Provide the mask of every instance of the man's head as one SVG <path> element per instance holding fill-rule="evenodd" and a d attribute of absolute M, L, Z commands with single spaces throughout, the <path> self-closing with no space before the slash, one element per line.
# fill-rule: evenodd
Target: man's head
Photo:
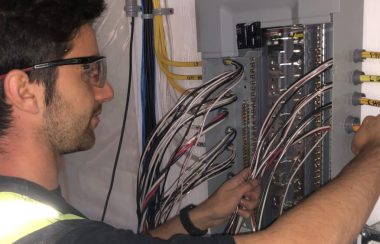
<path fill-rule="evenodd" d="M 100 78 L 98 72 L 102 72 L 104 60 L 99 57 L 99 53 L 94 32 L 90 25 L 93 20 L 100 16 L 104 8 L 104 0 L 20 0 L 14 1 L 0 0 L 0 76 L 0 126 L 0 137 L 6 135 L 8 130 L 21 115 L 29 119 L 24 123 L 33 123 L 35 119 L 40 128 L 36 128 L 36 133 L 41 133 L 52 148 L 59 153 L 67 153 L 90 148 L 94 143 L 95 139 L 93 130 L 98 122 L 97 116 L 100 112 L 102 103 L 111 99 L 114 94 L 109 84 L 105 83 L 103 87 L 99 87 L 93 81 Z M 47 63 L 49 67 L 40 69 L 34 65 Z"/>

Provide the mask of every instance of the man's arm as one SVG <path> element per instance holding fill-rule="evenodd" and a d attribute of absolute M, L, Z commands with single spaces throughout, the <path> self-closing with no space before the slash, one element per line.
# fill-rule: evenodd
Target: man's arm
<path fill-rule="evenodd" d="M 243 235 L 239 235 L 234 237 L 237 244 L 254 243 L 263 244 L 282 243 L 287 244 L 302 243 L 319 243 L 330 244 L 352 243 L 363 226 L 371 211 L 380 193 L 380 116 L 375 117 L 368 117 L 364 120 L 360 129 L 355 136 L 353 144 L 353 152 L 358 154 L 334 180 L 293 209 L 277 220 L 272 226 L 265 230 L 258 233 Z"/>
<path fill-rule="evenodd" d="M 363 226 L 371 211 L 380 193 L 380 117 L 370 117 L 365 120 L 361 128 L 356 135 L 353 144 L 353 152 L 358 154 L 344 169 L 339 176 L 312 196 L 277 220 L 273 225 L 266 230 L 256 234 L 243 235 L 234 237 L 237 244 L 254 243 L 258 243 L 262 244 L 269 243 L 319 243 L 330 244 L 352 243 Z"/>
<path fill-rule="evenodd" d="M 189 216 L 191 221 L 198 229 L 205 230 L 223 223 L 234 211 L 238 205 L 240 205 L 239 214 L 245 218 L 250 217 L 253 213 L 254 208 L 257 206 L 260 193 L 260 187 L 257 181 L 247 181 L 249 174 L 249 169 L 247 169 L 242 171 L 237 175 L 226 182 L 207 200 L 189 212 Z M 163 239 L 167 239 L 176 234 L 188 234 L 182 225 L 178 215 L 155 229 L 149 231 L 152 236 Z"/>

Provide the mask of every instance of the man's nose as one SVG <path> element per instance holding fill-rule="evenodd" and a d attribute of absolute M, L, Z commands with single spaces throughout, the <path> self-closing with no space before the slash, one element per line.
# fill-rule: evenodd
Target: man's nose
<path fill-rule="evenodd" d="M 101 103 L 107 102 L 113 99 L 114 95 L 114 92 L 112 87 L 110 83 L 107 81 L 104 86 L 105 87 L 98 88 L 100 87 L 95 87 L 94 89 L 96 102 L 97 101 Z"/>

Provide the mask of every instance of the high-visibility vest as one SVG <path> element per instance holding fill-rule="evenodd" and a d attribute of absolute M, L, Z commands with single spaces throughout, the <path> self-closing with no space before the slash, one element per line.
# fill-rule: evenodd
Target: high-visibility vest
<path fill-rule="evenodd" d="M 51 206 L 35 200 L 29 197 L 13 192 L 0 192 L 0 243 L 12 243 L 34 232 L 42 229 L 59 221 L 66 220 L 84 219 L 82 217 L 71 214 L 63 214 Z"/>

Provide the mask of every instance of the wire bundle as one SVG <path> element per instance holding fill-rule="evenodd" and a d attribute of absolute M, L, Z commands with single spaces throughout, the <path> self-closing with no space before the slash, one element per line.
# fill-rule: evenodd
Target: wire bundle
<path fill-rule="evenodd" d="M 235 150 L 231 145 L 236 135 L 236 131 L 231 128 L 227 129 L 224 137 L 210 149 L 195 160 L 190 160 L 194 155 L 193 151 L 195 146 L 198 146 L 202 136 L 217 126 L 228 116 L 228 112 L 223 107 L 236 101 L 237 97 L 229 92 L 240 82 L 244 72 L 243 66 L 238 62 L 231 60 L 225 60 L 225 64 L 235 66 L 234 70 L 220 74 L 201 86 L 187 90 L 172 109 L 167 113 L 157 126 L 145 148 L 139 164 L 137 191 L 137 212 L 139 223 L 139 231 L 151 229 L 166 221 L 175 205 L 181 202 L 183 196 L 203 182 L 219 174 L 232 166 L 235 156 Z M 174 164 L 180 165 L 180 172 L 172 182 L 168 182 L 168 176 Z M 211 119 L 207 118 L 211 111 L 217 111 L 217 115 Z M 200 122 L 200 126 L 193 125 L 195 121 Z M 169 148 L 174 145 L 175 150 L 170 152 Z"/>
<path fill-rule="evenodd" d="M 181 85 L 176 82 L 176 80 L 202 80 L 202 75 L 190 75 L 176 74 L 171 71 L 171 67 L 177 67 L 188 68 L 201 67 L 202 65 L 201 61 L 185 62 L 170 60 L 168 57 L 166 43 L 165 28 L 164 30 L 163 17 L 160 15 L 156 15 L 154 19 L 154 45 L 158 64 L 163 73 L 165 74 L 170 85 L 174 89 L 181 94 L 185 92 L 185 89 Z M 155 10 L 161 10 L 160 0 L 153 0 L 153 6 Z"/>
<path fill-rule="evenodd" d="M 325 104 L 311 111 L 306 112 L 307 105 L 326 92 L 332 89 L 332 84 L 325 84 L 317 88 L 303 97 L 297 102 L 293 102 L 294 96 L 310 81 L 332 67 L 333 61 L 330 59 L 305 75 L 295 82 L 283 93 L 279 97 L 271 108 L 265 119 L 259 134 L 256 148 L 251 161 L 251 179 L 261 178 L 269 173 L 269 181 L 265 186 L 259 207 L 258 222 L 258 230 L 261 228 L 264 210 L 268 196 L 269 189 L 271 185 L 273 177 L 278 167 L 285 159 L 287 154 L 293 146 L 301 142 L 307 142 L 306 139 L 310 139 L 308 143 L 314 143 L 308 153 L 304 156 L 302 160 L 295 160 L 291 168 L 292 175 L 290 176 L 281 205 L 280 213 L 282 214 L 287 194 L 294 177 L 311 153 L 329 132 L 331 128 L 329 120 L 323 122 L 322 126 L 316 128 L 311 124 L 325 111 L 331 108 L 331 103 Z M 242 223 L 242 219 L 237 213 L 237 208 L 229 221 L 224 232 L 230 234 L 238 234 Z M 282 124 L 279 128 L 275 128 L 273 123 L 280 118 L 283 120 Z M 291 107 L 291 112 L 284 117 L 283 109 Z M 254 217 L 252 217 L 252 227 L 254 232 L 256 229 L 256 222 Z M 312 140 L 314 136 L 320 137 L 316 143 Z M 301 115 L 304 114 L 303 119 L 299 121 Z M 302 154 L 297 156 L 301 158 Z"/>
<path fill-rule="evenodd" d="M 154 38 L 154 25 L 153 18 L 149 17 L 144 17 L 143 20 L 142 56 L 141 73 L 141 98 L 142 114 L 143 118 L 142 137 L 142 145 L 145 145 L 146 142 L 156 125 L 155 93 L 155 67 Z M 142 0 L 141 2 L 142 4 L 143 16 L 153 16 L 153 5 L 152 0 Z"/>

